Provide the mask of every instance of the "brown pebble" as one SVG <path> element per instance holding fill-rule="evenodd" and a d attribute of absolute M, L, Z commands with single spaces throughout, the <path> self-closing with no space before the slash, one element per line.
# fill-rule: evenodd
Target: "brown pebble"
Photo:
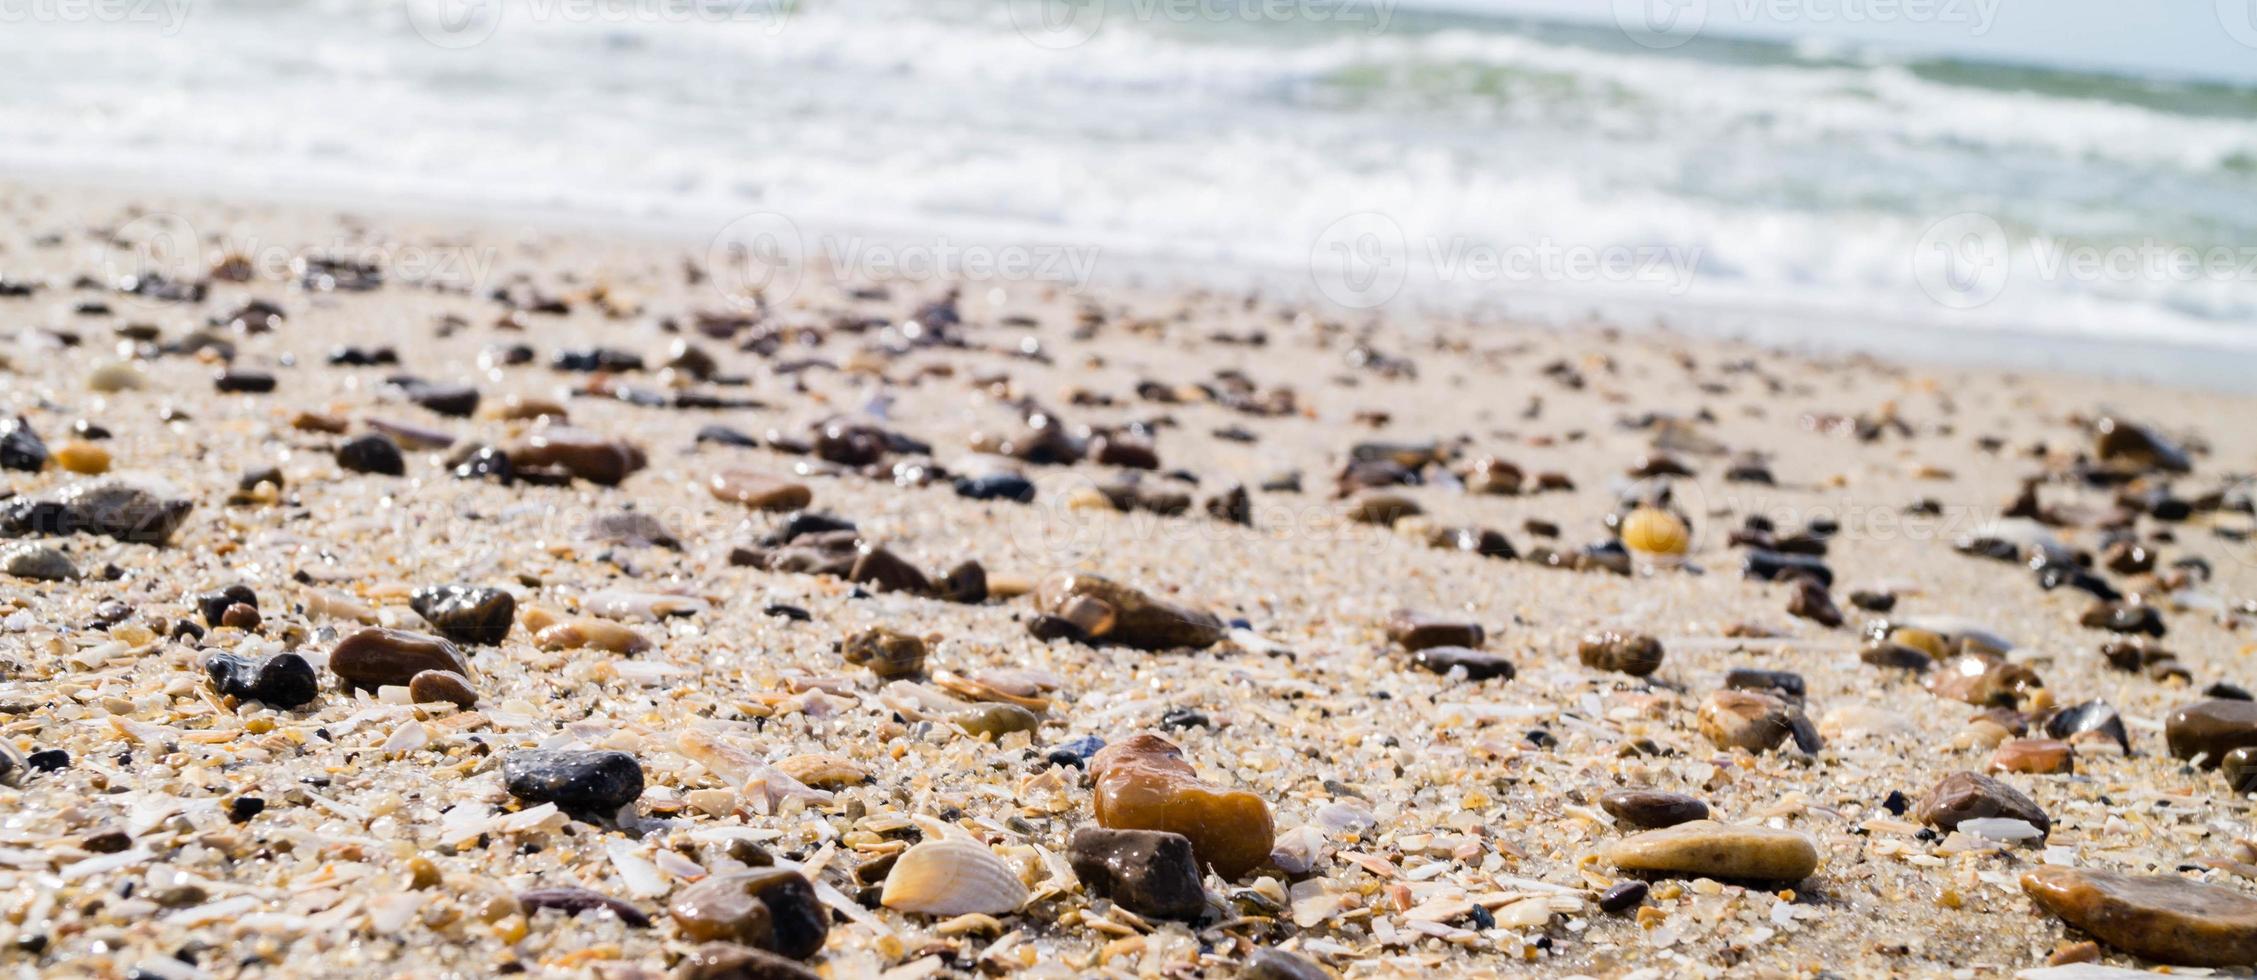
<path fill-rule="evenodd" d="M 854 634 L 843 643 L 842 652 L 847 662 L 867 666 L 880 678 L 889 679 L 917 676 L 923 672 L 926 656 L 926 644 L 921 638 L 883 627 L 874 627 Z"/>
<path fill-rule="evenodd" d="M 1640 677 L 1652 675 L 1664 662 L 1664 647 L 1655 637 L 1641 633 L 1610 631 L 1587 634 L 1578 645 L 1578 655 L 1582 665 L 1598 670 L 1614 671 Z"/>
<path fill-rule="evenodd" d="M 1766 694 L 1727 689 L 1714 692 L 1700 709 L 1697 718 L 1699 730 L 1720 748 L 1738 748 L 1754 753 L 1770 751 L 1793 739 L 1797 747 L 1806 752 L 1815 752 L 1821 744 L 1818 734 L 1802 712 L 1787 702 Z"/>
<path fill-rule="evenodd" d="M 2020 880 L 2024 892 L 2041 907 L 2117 950 L 2162 963 L 2215 967 L 2257 964 L 2257 902 L 2238 890 L 2192 881 L 2176 875 L 2136 876 L 2089 868 L 2046 866 L 2027 871 Z"/>
<path fill-rule="evenodd" d="M 1140 734 L 1100 749 L 1088 763 L 1095 795 L 1095 813 L 1099 824 L 1107 828 L 1156 830 L 1179 834 L 1190 839 L 1197 858 L 1227 880 L 1235 880 L 1268 859 L 1274 840 L 1274 826 L 1268 805 L 1250 792 L 1223 789 L 1199 779 L 1176 745 L 1157 735 Z"/>
<path fill-rule="evenodd" d="M 452 703 L 465 709 L 474 707 L 478 699 L 478 694 L 467 677 L 453 670 L 423 670 L 412 676 L 407 686 L 414 703 Z"/>
<path fill-rule="evenodd" d="M 1683 794 L 1649 790 L 1617 790 L 1605 794 L 1600 801 L 1602 809 L 1623 822 L 1642 829 L 1656 829 L 1708 818 L 1709 807 L 1700 800 Z"/>
<path fill-rule="evenodd" d="M 763 511 L 791 511 L 805 509 L 812 502 L 812 493 L 806 485 L 749 470 L 733 469 L 716 472 L 708 479 L 708 489 L 715 498 Z"/>
<path fill-rule="evenodd" d="M 1994 753 L 1989 764 L 1989 770 L 2033 774 L 2058 774 L 2074 772 L 2073 751 L 2067 742 L 2051 739 L 2016 739 L 2001 745 Z"/>
<path fill-rule="evenodd" d="M 1993 818 L 2018 819 L 2029 823 L 2043 833 L 2050 833 L 2051 819 L 2038 804 L 2011 786 L 1991 777 L 1968 771 L 1947 774 L 1923 799 L 1915 812 L 1920 822 L 1948 832 L 1956 829 L 1961 822 L 1972 819 Z"/>
<path fill-rule="evenodd" d="M 1060 620 L 1079 631 L 1081 639 L 1091 642 L 1113 643 L 1150 650 L 1211 646 L 1228 633 L 1222 621 L 1212 613 L 1154 598 L 1141 591 L 1090 573 L 1062 572 L 1045 579 L 1036 590 L 1036 609 L 1047 617 Z"/>
<path fill-rule="evenodd" d="M 2257 746 L 2257 702 L 2215 698 L 2193 703 L 2175 710 L 2166 717 L 2165 736 L 2168 750 L 2174 758 L 2185 760 L 2201 757 L 2200 766 L 2215 769 L 2233 749 Z"/>
<path fill-rule="evenodd" d="M 1386 624 L 1386 633 L 1391 640 L 1411 652 L 1431 647 L 1446 646 L 1477 648 L 1485 641 L 1485 632 L 1478 623 L 1429 615 L 1402 608 L 1392 613 Z"/>
<path fill-rule="evenodd" d="M 450 671 L 466 677 L 472 672 L 468 662 L 454 645 L 443 638 L 402 630 L 371 627 L 359 630 L 338 643 L 329 656 L 329 669 L 349 687 L 372 690 L 382 686 L 406 686 L 417 674 L 430 670 Z"/>

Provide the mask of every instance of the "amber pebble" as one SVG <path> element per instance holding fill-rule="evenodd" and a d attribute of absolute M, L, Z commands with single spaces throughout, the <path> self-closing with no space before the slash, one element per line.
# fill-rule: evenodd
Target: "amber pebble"
<path fill-rule="evenodd" d="M 1089 761 L 1095 793 L 1095 814 L 1101 827 L 1154 830 L 1180 834 L 1190 840 L 1199 862 L 1213 867 L 1224 879 L 1235 880 L 1267 859 L 1274 843 L 1274 827 L 1268 805 L 1249 792 L 1220 789 L 1199 779 L 1176 745 L 1157 735 L 1141 734 L 1107 746 Z"/>
<path fill-rule="evenodd" d="M 1578 657 L 1584 665 L 1597 670 L 1617 671 L 1634 676 L 1649 676 L 1660 667 L 1664 659 L 1663 645 L 1654 637 L 1640 633 L 1609 631 L 1587 634 L 1578 645 Z"/>
<path fill-rule="evenodd" d="M 2032 669 L 1986 652 L 1971 652 L 1954 656 L 1937 664 L 1935 669 L 1929 673 L 1926 684 L 1936 696 L 1980 706 L 2023 707 L 2045 684 Z"/>
<path fill-rule="evenodd" d="M 1683 521 L 1668 511 L 1657 507 L 1641 506 L 1631 511 L 1622 521 L 1621 534 L 1624 545 L 1632 551 L 1653 555 L 1682 555 L 1689 549 L 1690 533 Z"/>
<path fill-rule="evenodd" d="M 803 484 L 748 470 L 733 469 L 717 472 L 709 478 L 708 489 L 715 498 L 744 505 L 757 510 L 772 511 L 791 511 L 805 509 L 812 501 L 811 491 Z"/>
<path fill-rule="evenodd" d="M 1816 871 L 1819 855 L 1809 836 L 1793 831 L 1755 826 L 1727 825 L 1705 819 L 1638 834 L 1615 842 L 1607 848 L 1607 859 L 1620 870 L 1715 878 L 1778 881 L 1799 881 Z"/>
<path fill-rule="evenodd" d="M 406 686 L 418 674 L 428 670 L 446 670 L 467 676 L 471 671 L 469 664 L 454 645 L 443 638 L 401 630 L 372 627 L 362 629 L 345 638 L 331 651 L 328 666 L 347 686 L 372 690 L 382 686 Z"/>
<path fill-rule="evenodd" d="M 1153 650 L 1209 646 L 1221 640 L 1227 633 L 1224 623 L 1211 613 L 1153 598 L 1138 590 L 1090 573 L 1061 572 L 1044 580 L 1036 590 L 1036 608 L 1043 615 L 1065 621 L 1080 631 L 1083 639 Z"/>
<path fill-rule="evenodd" d="M 2022 889 L 2033 901 L 2083 932 L 2120 951 L 2151 960 L 2182 965 L 2214 967 L 2257 964 L 2257 901 L 2233 889 L 2192 881 L 2176 875 L 2135 876 L 2088 868 L 2045 866 L 2026 872 L 2021 879 Z"/>
<path fill-rule="evenodd" d="M 1616 790 L 1603 795 L 1600 802 L 1606 812 L 1627 824 L 1644 829 L 1662 828 L 1707 818 L 1710 812 L 1708 806 L 1700 800 L 1678 793 L 1649 790 Z"/>
<path fill-rule="evenodd" d="M 846 662 L 868 666 L 878 677 L 888 679 L 914 676 L 923 672 L 927 646 L 921 638 L 882 627 L 875 627 L 855 634 L 845 641 L 842 652 Z"/>
<path fill-rule="evenodd" d="M 602 485 L 615 485 L 648 463 L 641 450 L 629 444 L 565 426 L 539 426 L 524 441 L 506 449 L 510 462 L 519 469 L 561 469 L 578 478 Z"/>
<path fill-rule="evenodd" d="M 829 916 L 806 877 L 798 871 L 774 867 L 708 877 L 678 891 L 668 911 L 687 937 L 702 941 L 732 941 L 760 948 L 795 960 L 806 958 L 821 950 L 829 932 Z"/>
<path fill-rule="evenodd" d="M 112 461 L 110 453 L 99 445 L 81 440 L 73 440 L 62 445 L 54 451 L 53 458 L 61 467 L 71 472 L 87 475 L 98 475 L 106 472 L 110 469 Z"/>
<path fill-rule="evenodd" d="M 1791 738 L 1802 751 L 1815 753 L 1821 744 L 1815 728 L 1799 710 L 1783 700 L 1761 693 L 1727 689 L 1714 692 L 1699 710 L 1697 720 L 1700 732 L 1721 748 L 1737 748 L 1758 754 L 1779 747 Z"/>
<path fill-rule="evenodd" d="M 2216 768 L 2230 751 L 2240 748 L 2257 746 L 2257 702 L 2222 699 L 2207 699 L 2176 709 L 2165 720 L 2165 737 L 2168 750 L 2175 759 L 2190 760 L 2200 756 L 2203 768 Z"/>
<path fill-rule="evenodd" d="M 1411 652 L 1431 647 L 1446 646 L 1477 648 L 1484 643 L 1485 631 L 1479 624 L 1470 621 L 1454 620 L 1405 609 L 1393 612 L 1386 624 L 1386 632 L 1389 638 Z"/>
<path fill-rule="evenodd" d="M 2067 742 L 2051 739 L 2016 739 L 2001 745 L 1993 755 L 1989 764 L 1990 770 L 2031 774 L 2052 774 L 2073 772 L 2073 751 Z"/>

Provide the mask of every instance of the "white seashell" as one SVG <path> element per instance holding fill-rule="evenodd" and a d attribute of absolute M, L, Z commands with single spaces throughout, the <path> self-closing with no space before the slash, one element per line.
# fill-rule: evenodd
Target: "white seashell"
<path fill-rule="evenodd" d="M 672 616 L 701 614 L 709 608 L 708 603 L 697 597 L 666 593 L 614 591 L 604 591 L 588 595 L 581 601 L 582 609 L 593 615 L 618 620 L 656 622 Z"/>
<path fill-rule="evenodd" d="M 1029 891 L 1014 872 L 986 846 L 971 840 L 956 838 L 926 841 L 901 854 L 884 882 L 880 903 L 889 908 L 940 916 L 953 916 L 976 913 L 994 915 L 1013 913 L 1029 899 Z"/>

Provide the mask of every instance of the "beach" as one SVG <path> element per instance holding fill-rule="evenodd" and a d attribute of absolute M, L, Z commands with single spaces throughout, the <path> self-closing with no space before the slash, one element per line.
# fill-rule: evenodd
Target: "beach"
<path fill-rule="evenodd" d="M 711 922 L 680 910 L 697 885 L 767 866 L 803 875 L 829 928 L 800 966 L 826 976 L 1231 974 L 1270 949 L 1349 975 L 2011 975 L 2056 957 L 2147 965 L 2034 905 L 2022 876 L 2048 866 L 2246 884 L 2257 871 L 2246 805 L 2217 770 L 2166 747 L 2166 719 L 2220 684 L 2246 685 L 2252 571 L 2249 397 L 2147 382 L 1782 351 L 1631 325 L 1531 326 L 1476 313 L 1350 308 L 1158 281 L 1089 286 L 943 263 L 959 276 L 869 278 L 870 265 L 717 263 L 710 238 L 21 181 L 0 186 L 1 417 L 21 418 L 52 458 L 4 473 L 10 508 L 109 480 L 145 488 L 166 516 L 107 533 L 68 509 L 16 513 L 0 588 L 0 707 L 13 753 L 0 851 L 0 927 L 16 968 L 100 975 L 751 975 L 713 966 Z M 1277 849 L 1225 877 L 1203 837 L 1196 914 L 1140 915 L 1079 872 L 1074 832 L 1097 822 L 1091 738 L 1119 748 L 1149 733 L 1174 744 L 1199 780 L 1261 801 Z M 1718 823 L 1806 841 L 1815 869 L 1784 882 L 1636 867 L 1616 792 L 1636 789 L 1694 797 Z M 439 631 L 418 591 L 452 587 L 499 636 L 457 643 L 461 678 L 406 683 L 366 664 L 369 628 Z M 2069 763 L 1997 774 L 2043 815 L 1979 833 L 1923 818 L 1938 782 L 2057 747 L 2020 745 L 2060 717 Z M 906 896 L 905 851 L 965 839 L 1014 880 L 932 912 Z M 539 751 L 631 758 L 640 791 L 593 805 L 513 770 Z M 2147 461 L 2118 480 L 2101 422 L 2186 448 L 2190 473 Z M 1605 631 L 1659 641 L 1659 668 L 1631 674 L 1579 651 Z M 320 682 L 305 703 L 276 708 L 267 675 L 293 653 Z M 1078 570 L 1141 593 L 1059 601 L 1046 586 Z M 2021 678 L 1972 702 L 1947 678 L 1971 656 L 1982 674 Z M 859 645 L 877 627 L 921 641 L 908 669 Z M 1873 653 L 1876 633 L 1941 656 L 1925 674 Z M 2123 631 L 2086 626 L 2094 580 L 2120 598 Z M 1149 650 L 1131 632 L 1144 599 L 1180 629 Z M 1415 651 L 1397 611 L 1417 611 L 1451 644 Z M 2029 560 L 2086 575 L 2045 589 Z"/>

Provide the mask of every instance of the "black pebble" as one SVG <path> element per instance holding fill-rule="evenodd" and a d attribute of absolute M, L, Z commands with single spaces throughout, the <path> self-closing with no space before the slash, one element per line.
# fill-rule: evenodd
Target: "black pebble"
<path fill-rule="evenodd" d="M 1642 881 L 1625 881 L 1612 886 L 1603 893 L 1597 903 L 1603 911 L 1616 914 L 1626 912 L 1643 904 L 1650 890 L 1650 885 Z"/>
<path fill-rule="evenodd" d="M 608 815 L 639 798 L 645 787 L 644 772 L 635 758 L 621 751 L 526 750 L 509 754 L 503 760 L 503 775 L 508 791 L 519 799 L 534 803 L 552 802 L 569 811 Z"/>
<path fill-rule="evenodd" d="M 1214 728 L 1210 718 L 1198 710 L 1186 708 L 1172 708 L 1165 711 L 1160 720 L 1160 728 L 1171 730 L 1183 730 L 1194 727 Z"/>
<path fill-rule="evenodd" d="M 399 448 L 389 437 L 372 433 L 349 440 L 336 449 L 336 458 L 339 465 L 348 471 L 395 476 L 405 475 L 405 460 Z"/>
<path fill-rule="evenodd" d="M 1088 759 L 1105 746 L 1104 740 L 1093 736 L 1082 736 L 1054 746 L 1045 756 L 1045 761 L 1053 765 L 1080 767 L 1085 767 Z"/>
<path fill-rule="evenodd" d="M 207 625 L 216 626 L 220 624 L 226 610 L 232 605 L 241 604 L 257 609 L 259 604 L 255 592 L 245 585 L 233 584 L 218 590 L 197 595 L 194 601 L 202 618 Z"/>
<path fill-rule="evenodd" d="M 265 801 L 259 797 L 243 796 L 231 800 L 229 806 L 229 816 L 232 821 L 238 823 L 246 822 L 263 811 L 266 805 Z"/>
<path fill-rule="evenodd" d="M 813 618 L 808 611 L 798 606 L 780 603 L 771 603 L 763 607 L 764 614 L 802 622 L 809 621 Z"/>
<path fill-rule="evenodd" d="M 231 653 L 214 653 L 206 659 L 204 666 L 214 688 L 221 694 L 248 701 L 259 701 L 273 707 L 287 709 L 299 707 L 314 700 L 318 693 L 318 679 L 310 663 L 294 652 L 279 652 L 256 661 Z"/>
<path fill-rule="evenodd" d="M 31 768 L 45 772 L 58 771 L 67 768 L 71 765 L 71 759 L 67 751 L 58 749 L 47 749 L 33 752 L 27 756 L 27 761 Z"/>
<path fill-rule="evenodd" d="M 974 500 L 1006 500 L 1022 503 L 1030 503 L 1035 499 L 1036 491 L 1034 484 L 1024 476 L 1010 473 L 1000 473 L 974 477 L 958 478 L 954 483 L 954 489 L 957 495 Z"/>

